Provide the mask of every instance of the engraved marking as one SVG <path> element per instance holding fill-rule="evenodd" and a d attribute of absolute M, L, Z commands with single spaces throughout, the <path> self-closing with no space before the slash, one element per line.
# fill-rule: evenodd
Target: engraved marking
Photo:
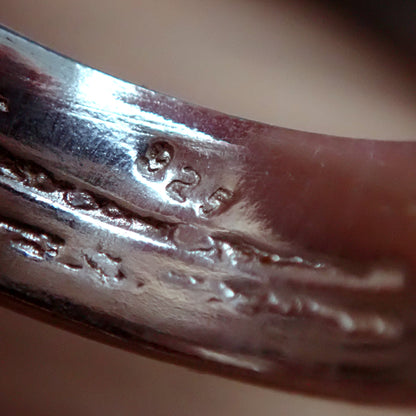
<path fill-rule="evenodd" d="M 126 213 L 122 212 L 122 211 L 118 206 L 111 202 L 107 202 L 102 208 L 103 213 L 109 217 L 116 219 L 119 219 L 126 218 Z"/>
<path fill-rule="evenodd" d="M 56 200 L 75 211 L 87 201 L 87 207 L 96 207 L 96 211 L 91 209 L 88 215 L 113 224 L 118 227 L 140 232 L 150 232 L 152 238 L 168 240 L 185 250 L 194 250 L 199 246 L 208 249 L 209 245 L 204 243 L 214 241 L 211 250 L 202 254 L 192 253 L 196 262 L 210 258 L 223 267 L 241 271 L 246 274 L 265 276 L 264 286 L 274 290 L 273 283 L 265 278 L 276 272 L 283 271 L 283 274 L 276 273 L 280 282 L 312 287 L 318 285 L 328 288 L 352 289 L 362 291 L 370 291 L 374 294 L 384 291 L 402 290 L 404 286 L 404 275 L 395 270 L 386 274 L 380 279 L 380 270 L 365 274 L 352 274 L 331 265 L 292 255 L 293 249 L 287 255 L 267 252 L 244 240 L 240 236 L 236 237 L 228 233 L 220 233 L 211 236 L 207 235 L 202 245 L 198 238 L 189 238 L 180 231 L 176 233 L 178 225 L 158 220 L 151 217 L 143 217 L 118 206 L 113 201 L 83 190 L 76 191 L 74 185 L 64 181 L 57 180 L 54 175 L 32 162 L 26 161 L 13 156 L 6 149 L 0 148 L 0 176 L 30 188 L 30 192 L 52 192 L 51 201 Z M 240 282 L 233 284 L 226 280 L 224 289 L 229 286 L 226 295 L 235 295 L 227 298 L 224 293 L 220 301 L 247 311 L 258 307 L 258 296 L 253 287 L 253 294 L 249 296 L 250 288 L 244 283 Z M 124 271 L 112 262 L 118 257 L 110 255 L 108 260 L 110 264 L 104 267 L 94 255 L 87 252 L 92 261 L 89 266 L 83 259 L 83 267 L 90 268 L 95 263 L 98 274 L 102 280 L 123 280 Z M 35 243 L 26 243 L 21 246 L 20 253 L 35 258 L 43 255 Z M 88 196 L 81 198 L 81 203 L 77 202 L 78 207 L 70 205 L 76 198 L 64 198 L 69 194 L 74 195 L 75 191 Z M 68 259 L 64 267 L 74 270 L 80 270 L 72 259 Z M 211 297 L 221 296 L 221 288 L 215 288 Z M 288 271 L 287 267 L 297 267 L 296 271 Z M 190 282 L 188 287 L 201 289 Z M 47 258 L 53 257 L 54 253 L 51 249 Z M 271 296 L 266 291 L 261 296 Z M 211 201 L 215 206 L 217 198 Z M 267 313 L 272 313 L 273 305 Z M 199 183 L 199 174 L 195 180 Z M 198 237 L 198 230 L 194 237 Z M 14 249 L 19 250 L 17 244 Z M 55 261 L 61 261 L 60 257 Z M 113 267 L 112 271 L 107 269 Z M 34 240 L 29 238 L 29 242 Z"/>
<path fill-rule="evenodd" d="M 23 239 L 16 239 L 11 241 L 11 247 L 21 254 L 22 254 L 26 257 L 31 258 L 34 260 L 45 260 L 45 253 L 43 249 L 36 243 Z"/>
<path fill-rule="evenodd" d="M 77 271 L 82 269 L 83 267 L 83 265 L 70 263 L 62 262 L 63 261 L 59 262 L 66 268 L 71 269 L 69 270 Z"/>
<path fill-rule="evenodd" d="M 21 182 L 23 180 L 22 175 L 18 175 L 20 174 L 14 169 L 10 166 L 10 161 L 8 160 L 1 160 L 3 159 L 1 153 L 0 155 L 0 159 L 2 163 L 0 167 L 0 175 L 7 178 Z"/>
<path fill-rule="evenodd" d="M 151 217 L 145 217 L 122 208 L 112 201 L 84 190 L 76 190 L 74 186 L 70 183 L 65 181 L 57 180 L 54 175 L 38 165 L 32 162 L 18 158 L 9 153 L 6 149 L 0 147 L 0 176 L 10 179 L 31 188 L 31 191 L 36 190 L 49 193 L 55 193 L 54 198 L 56 197 L 73 209 L 83 209 L 91 211 L 90 215 L 99 216 L 109 222 L 116 222 L 117 226 L 129 229 L 130 227 L 141 228 L 145 227 L 148 231 L 152 230 L 165 236 L 173 224 L 166 222 L 157 220 Z"/>
<path fill-rule="evenodd" d="M 200 208 L 200 211 L 207 216 L 211 215 L 216 212 L 225 208 L 227 203 L 233 198 L 233 194 L 230 190 L 220 187 L 214 192 Z"/>
<path fill-rule="evenodd" d="M 272 253 L 259 249 L 251 244 L 229 241 L 228 241 L 220 237 L 215 239 L 219 247 L 223 257 L 228 258 L 231 263 L 234 264 L 239 262 L 248 263 L 255 261 L 265 265 L 281 265 L 296 266 L 317 269 L 325 269 L 326 265 L 320 262 L 314 262 L 304 259 L 299 256 L 281 256 L 276 253 Z"/>
<path fill-rule="evenodd" d="M 250 268 L 258 266 L 259 274 L 264 266 L 271 270 L 276 267 L 283 268 L 298 268 L 301 273 L 285 273 L 285 281 L 304 285 L 319 286 L 329 288 L 339 288 L 378 293 L 382 291 L 397 292 L 403 289 L 405 284 L 405 274 L 401 268 L 385 266 L 359 270 L 350 270 L 341 264 L 339 266 L 319 260 L 307 259 L 297 256 L 270 252 L 260 249 L 252 244 L 242 241 L 237 242 L 236 238 L 221 234 L 212 238 L 215 242 L 217 259 L 244 270 L 247 264 Z M 315 270 L 320 273 L 308 273 Z"/>
<path fill-rule="evenodd" d="M 35 187 L 43 191 L 49 192 L 53 192 L 57 189 L 56 188 L 51 180 L 46 174 L 42 172 L 39 172 L 31 176 L 28 176 L 25 182 L 26 185 Z"/>
<path fill-rule="evenodd" d="M 235 293 L 230 287 L 223 282 L 220 282 L 218 286 L 220 291 L 223 296 L 224 297 L 228 299 L 234 298 L 236 294 Z"/>
<path fill-rule="evenodd" d="M 342 269 L 340 274 L 337 268 L 321 262 L 303 258 L 299 256 L 290 256 L 262 250 L 252 244 L 226 234 L 222 234 L 215 236 L 207 236 L 207 241 L 212 239 L 214 243 L 211 254 L 215 259 L 233 267 L 244 268 L 245 264 L 259 268 L 257 272 L 262 273 L 260 267 L 265 266 L 269 269 L 273 267 L 297 267 L 303 269 L 325 270 L 325 273 L 304 275 L 292 274 L 287 278 L 296 283 L 305 283 L 312 284 L 372 291 L 395 291 L 403 289 L 405 283 L 404 274 L 399 270 L 394 269 L 388 270 L 377 268 L 364 274 L 345 273 Z M 67 204 L 73 209 L 77 210 L 66 201 L 65 195 L 75 191 L 75 187 L 70 183 L 56 179 L 52 174 L 34 163 L 11 155 L 6 149 L 0 147 L 0 176 L 29 187 L 31 192 L 35 190 L 49 193 L 53 192 L 55 198 Z M 144 217 L 120 207 L 114 202 L 103 197 L 87 192 L 90 206 L 100 207 L 96 210 L 90 210 L 89 215 L 97 217 L 101 220 L 115 224 L 117 227 L 154 233 L 157 237 L 165 239 L 175 239 L 175 233 L 170 233 L 177 225 L 150 217 Z M 191 243 L 187 248 L 183 246 L 184 250 L 192 249 Z"/>
<path fill-rule="evenodd" d="M 375 312 L 368 312 L 352 311 L 326 304 L 310 298 L 294 298 L 286 300 L 279 299 L 277 294 L 273 293 L 269 295 L 268 310 L 271 312 L 281 314 L 285 316 L 302 317 L 313 316 L 325 320 L 333 324 L 343 332 L 360 335 L 361 334 L 369 333 L 373 336 L 389 339 L 399 339 L 403 331 L 402 324 L 395 319 L 382 316 Z"/>
<path fill-rule="evenodd" d="M 349 309 L 342 305 L 334 306 L 313 298 L 308 295 L 296 296 L 285 294 L 281 295 L 276 290 L 271 290 L 270 285 L 246 278 L 235 278 L 218 283 L 218 291 L 225 300 L 233 300 L 234 307 L 241 313 L 252 316 L 260 314 L 277 314 L 283 317 L 295 318 L 318 318 L 336 326 L 340 330 L 348 334 L 356 335 L 369 334 L 373 337 L 387 339 L 398 339 L 402 335 L 403 329 L 402 323 L 396 319 L 382 315 L 375 310 L 370 312 Z"/>
<path fill-rule="evenodd" d="M 167 185 L 166 190 L 167 194 L 173 199 L 179 202 L 185 202 L 189 197 L 190 192 L 199 184 L 201 178 L 199 174 L 191 167 L 187 166 L 182 169 L 183 177 L 179 179 L 173 181 Z"/>
<path fill-rule="evenodd" d="M 262 276 L 261 271 L 267 272 L 260 288 L 256 283 L 251 282 L 234 281 L 227 279 L 219 283 L 209 281 L 205 285 L 203 280 L 189 273 L 174 273 L 165 279 L 176 285 L 193 290 L 206 290 L 207 300 L 213 307 L 224 308 L 240 314 L 255 316 L 263 324 L 273 326 L 272 319 L 293 318 L 313 324 L 317 321 L 323 323 L 328 327 L 334 326 L 342 331 L 348 341 L 355 340 L 369 339 L 372 344 L 399 340 L 403 331 L 403 323 L 388 315 L 388 305 L 385 310 L 362 311 L 342 304 L 346 296 L 342 297 L 340 305 L 331 305 L 309 296 L 288 296 L 275 290 L 274 283 L 266 277 L 270 271 L 283 270 L 288 266 L 296 266 L 299 272 L 310 268 L 312 279 L 307 283 L 322 282 L 329 287 L 335 282 L 342 288 L 356 287 L 360 289 L 366 288 L 366 280 L 360 276 L 348 276 L 343 280 L 337 276 L 337 268 L 328 281 L 320 280 L 316 270 L 329 267 L 298 256 L 283 256 L 279 254 L 267 252 L 226 234 L 226 237 L 211 237 L 215 242 L 216 257 L 223 252 L 225 260 L 221 267 L 230 265 L 234 270 L 247 264 L 251 274 Z M 154 219 L 145 219 L 116 206 L 113 202 L 85 191 L 75 191 L 74 186 L 66 182 L 57 181 L 52 174 L 31 162 L 21 161 L 2 152 L 0 147 L 0 175 L 42 192 L 56 192 L 56 197 L 75 209 L 96 209 L 109 220 L 116 218 L 143 222 L 155 230 L 161 230 L 164 226 L 170 230 L 165 234 L 171 238 L 176 234 L 170 232 L 174 226 Z M 11 221 L 0 222 L 0 230 L 16 234 L 10 243 L 13 249 L 31 259 L 38 261 L 54 259 L 64 243 L 41 231 L 26 227 L 15 226 Z M 84 254 L 84 267 L 93 271 L 92 276 L 97 275 L 102 282 L 117 282 L 128 278 L 121 268 L 121 259 L 116 256 L 87 250 Z M 379 290 L 392 287 L 387 283 L 370 286 Z M 297 273 L 292 273 L 293 282 L 303 284 L 302 280 L 297 278 Z M 78 266 L 67 263 L 63 266 L 79 270 Z M 211 205 L 217 207 L 218 197 L 211 200 Z M 199 183 L 200 177 L 191 176 L 192 182 Z M 143 286 L 143 281 L 136 281 L 137 288 Z M 77 194 L 78 199 L 65 197 Z M 186 198 L 188 191 L 185 186 L 184 192 Z M 188 183 L 188 188 L 193 188 L 192 183 Z M 188 168 L 191 175 L 195 170 Z M 99 214 L 92 211 L 91 216 Z"/>
<path fill-rule="evenodd" d="M 120 269 L 115 277 L 116 279 L 120 281 L 121 280 L 127 279 L 127 277 Z"/>
<path fill-rule="evenodd" d="M 137 162 L 138 168 L 146 173 L 155 173 L 164 169 L 169 165 L 173 158 L 174 153 L 174 149 L 172 145 L 165 141 L 159 141 L 149 145 L 144 156 L 140 157 Z M 199 185 L 202 176 L 192 167 L 188 166 L 183 168 L 179 176 L 174 178 L 165 188 L 168 195 L 173 199 L 184 204 L 190 197 L 190 192 Z M 216 212 L 224 209 L 233 196 L 233 192 L 223 187 L 219 187 L 216 191 L 212 193 L 204 204 L 200 206 L 200 211 L 203 215 L 208 216 Z"/>
<path fill-rule="evenodd" d="M 0 112 L 5 112 L 5 113 L 9 112 L 9 103 L 7 98 L 1 95 L 0 96 Z"/>
<path fill-rule="evenodd" d="M 127 278 L 124 272 L 120 268 L 121 259 L 117 257 L 112 256 L 107 253 L 101 252 L 93 252 L 92 250 L 88 250 L 83 256 L 88 267 L 94 271 L 104 283 L 113 280 L 119 281 Z"/>
<path fill-rule="evenodd" d="M 42 191 L 51 192 L 55 191 L 58 185 L 53 183 L 49 175 L 41 168 L 31 162 L 24 162 L 18 159 L 13 159 L 4 151 L 4 154 L 0 155 L 0 175 L 1 175 L 20 182 L 27 186 L 34 187 Z M 0 148 L 0 149 L 3 154 L 3 149 Z"/>
<path fill-rule="evenodd" d="M 159 171 L 167 167 L 170 163 L 173 158 L 174 154 L 174 149 L 172 145 L 165 141 L 158 141 L 149 145 L 146 151 L 145 155 L 138 159 L 137 163 L 138 167 L 143 167 L 149 172 L 154 173 Z"/>
<path fill-rule="evenodd" d="M 201 285 L 204 283 L 204 279 L 198 276 L 195 276 L 177 272 L 172 272 L 172 271 L 162 275 L 162 279 L 167 282 L 172 284 L 177 285 L 184 287 L 191 287 Z"/>
<path fill-rule="evenodd" d="M 224 281 L 224 287 L 228 288 L 236 295 L 240 295 L 246 297 L 250 297 L 259 293 L 263 288 L 264 284 L 262 284 L 258 281 L 246 278 L 241 278 L 239 279 L 232 279 Z"/>
<path fill-rule="evenodd" d="M 173 235 L 173 239 L 178 248 L 191 251 L 200 250 L 209 250 L 213 248 L 214 244 L 213 239 L 209 236 L 205 230 L 199 227 L 192 225 L 183 224 L 179 224 L 175 229 Z"/>
<path fill-rule="evenodd" d="M 33 163 L 28 163 L 24 164 L 19 160 L 16 165 L 17 175 L 22 177 L 23 183 L 27 186 L 33 187 L 46 192 L 54 192 L 57 188 L 57 184 L 55 184 L 48 173 Z"/>
<path fill-rule="evenodd" d="M 42 230 L 26 225 L 22 225 L 15 221 L 3 218 L 0 218 L 0 231 L 11 233 L 10 246 L 19 253 L 27 257 L 37 261 L 44 260 L 49 260 L 56 257 L 58 254 L 59 249 L 63 247 L 65 241 L 58 237 L 48 234 Z"/>
<path fill-rule="evenodd" d="M 108 257 L 108 259 L 115 263 L 121 263 L 122 259 L 120 257 L 111 255 L 107 253 L 104 254 Z"/>
<path fill-rule="evenodd" d="M 210 297 L 207 301 L 207 303 L 221 303 L 222 301 L 222 300 L 216 297 Z"/>
<path fill-rule="evenodd" d="M 71 206 L 75 208 L 87 210 L 94 210 L 99 208 L 98 204 L 94 198 L 94 196 L 87 192 L 83 191 L 74 191 L 70 192 L 66 192 L 64 198 L 67 203 Z"/>

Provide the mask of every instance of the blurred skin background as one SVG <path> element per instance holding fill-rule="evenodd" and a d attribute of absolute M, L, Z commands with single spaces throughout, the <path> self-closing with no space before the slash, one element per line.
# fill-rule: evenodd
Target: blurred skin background
<path fill-rule="evenodd" d="M 416 99 L 414 49 L 406 31 L 397 36 L 387 31 L 388 37 L 349 10 L 344 14 L 334 9 L 334 2 L 299 1 L 197 0 L 46 0 L 39 2 L 28 0 L 0 0 L 0 22 L 33 39 L 81 62 L 135 83 L 231 114 L 292 128 L 345 136 L 397 140 L 416 140 Z M 90 415 L 110 416 L 119 415 L 285 415 L 412 415 L 416 411 L 359 406 L 280 392 L 227 380 L 147 359 L 87 340 L 0 308 L 0 415 Z"/>

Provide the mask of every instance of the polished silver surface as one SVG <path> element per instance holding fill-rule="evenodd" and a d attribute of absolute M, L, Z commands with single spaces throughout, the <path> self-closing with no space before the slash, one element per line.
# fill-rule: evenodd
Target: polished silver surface
<path fill-rule="evenodd" d="M 0 27 L 0 285 L 4 293 L 129 342 L 136 346 L 170 355 L 172 360 L 212 363 L 212 370 L 291 388 L 362 400 L 379 400 L 379 390 L 391 392 L 389 398 L 403 395 L 414 388 L 413 292 L 409 269 L 412 265 L 415 230 L 412 220 L 416 203 L 407 191 L 416 183 L 408 172 L 414 172 L 415 144 L 360 141 L 297 132 L 225 116 L 121 81 L 58 55 Z M 407 246 L 394 245 L 390 237 L 400 231 Z M 402 177 L 399 187 L 394 175 Z"/>

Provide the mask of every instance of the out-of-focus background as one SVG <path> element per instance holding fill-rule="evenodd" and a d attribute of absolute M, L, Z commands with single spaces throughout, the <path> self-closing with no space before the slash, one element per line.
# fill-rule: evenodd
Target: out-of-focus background
<path fill-rule="evenodd" d="M 408 36 L 374 30 L 371 22 L 354 15 L 358 1 L 351 2 L 353 9 L 343 14 L 334 8 L 335 2 L 300 1 L 196 0 L 44 0 L 40 2 L 29 0 L 0 0 L 0 22 L 68 56 L 104 71 L 145 86 L 232 114 L 293 128 L 345 136 L 403 140 L 416 139 L 416 89 L 414 56 Z M 49 415 L 71 416 L 158 415 L 286 415 L 318 416 L 333 415 L 412 415 L 415 411 L 360 406 L 284 393 L 231 381 L 147 359 L 87 340 L 0 308 L 0 414 L 5 416 L 22 415 L 42 416 Z"/>

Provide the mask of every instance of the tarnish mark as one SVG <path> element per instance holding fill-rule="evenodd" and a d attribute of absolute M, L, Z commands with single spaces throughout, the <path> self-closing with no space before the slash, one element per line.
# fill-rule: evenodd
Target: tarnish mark
<path fill-rule="evenodd" d="M 7 98 L 1 95 L 0 96 L 0 112 L 8 113 L 9 111 L 9 103 Z"/>
<path fill-rule="evenodd" d="M 182 203 L 186 201 L 189 197 L 191 192 L 199 183 L 201 179 L 200 175 L 191 167 L 187 166 L 182 169 L 183 174 L 181 178 L 173 181 L 167 185 L 166 190 L 167 194 L 173 199 L 177 201 Z"/>
<path fill-rule="evenodd" d="M 233 198 L 233 194 L 230 190 L 220 187 L 214 192 L 200 208 L 201 213 L 207 216 L 209 216 L 220 211 L 223 211 L 227 204 Z"/>

